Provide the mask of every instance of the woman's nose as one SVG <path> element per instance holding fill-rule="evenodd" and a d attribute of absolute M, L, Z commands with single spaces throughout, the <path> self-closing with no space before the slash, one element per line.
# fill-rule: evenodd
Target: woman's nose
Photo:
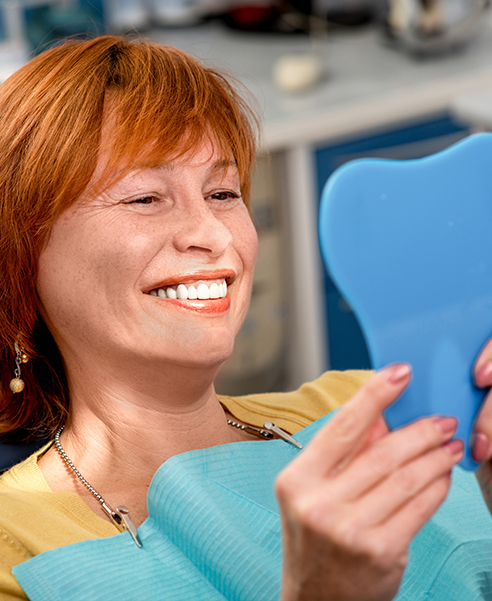
<path fill-rule="evenodd" d="M 181 252 L 186 252 L 190 250 L 195 250 L 209 253 L 214 256 L 218 256 L 222 254 L 232 242 L 232 235 L 230 231 L 223 221 L 217 217 L 207 204 L 205 200 L 200 201 L 187 204 L 181 212 L 179 223 L 173 239 L 175 247 Z"/>

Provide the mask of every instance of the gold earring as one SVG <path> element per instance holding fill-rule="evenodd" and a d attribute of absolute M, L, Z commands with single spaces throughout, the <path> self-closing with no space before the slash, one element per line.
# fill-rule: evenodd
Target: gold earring
<path fill-rule="evenodd" d="M 14 348 L 16 352 L 16 360 L 15 358 L 16 367 L 14 372 L 15 376 L 10 382 L 10 388 L 13 393 L 20 393 L 24 389 L 25 385 L 24 381 L 21 378 L 21 363 L 27 363 L 29 359 L 20 346 L 16 341 L 14 344 Z"/>

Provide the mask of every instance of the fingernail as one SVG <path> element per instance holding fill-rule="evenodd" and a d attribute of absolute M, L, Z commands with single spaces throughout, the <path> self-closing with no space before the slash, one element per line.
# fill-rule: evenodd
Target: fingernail
<path fill-rule="evenodd" d="M 456 454 L 461 454 L 463 451 L 464 445 L 462 440 L 456 439 L 458 440 L 453 440 L 445 444 L 444 447 L 446 451 L 453 455 Z"/>
<path fill-rule="evenodd" d="M 434 421 L 435 427 L 439 430 L 444 434 L 448 434 L 454 432 L 457 426 L 457 420 L 452 417 L 442 417 L 438 418 Z"/>
<path fill-rule="evenodd" d="M 389 382 L 393 384 L 398 384 L 410 376 L 410 367 L 406 364 L 401 364 L 399 365 L 392 366 L 387 369 L 386 377 Z"/>
<path fill-rule="evenodd" d="M 475 379 L 478 386 L 482 387 L 491 385 L 492 379 L 492 361 L 489 361 L 484 364 L 476 374 Z"/>
<path fill-rule="evenodd" d="M 479 432 L 475 434 L 474 438 L 472 455 L 474 460 L 478 462 L 482 462 L 487 456 L 489 448 L 489 442 L 488 437 L 484 434 Z"/>

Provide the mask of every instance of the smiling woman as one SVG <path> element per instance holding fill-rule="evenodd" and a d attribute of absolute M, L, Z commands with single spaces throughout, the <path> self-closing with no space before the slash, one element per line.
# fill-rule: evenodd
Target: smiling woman
<path fill-rule="evenodd" d="M 0 477 L 0 599 L 63 600 L 185 599 L 190 600 L 392 599 L 397 593 L 406 566 L 410 542 L 443 501 L 450 486 L 450 470 L 462 457 L 462 442 L 451 440 L 457 424 L 453 418 L 428 418 L 389 434 L 381 414 L 409 382 L 410 368 L 399 364 L 377 373 L 329 373 L 293 392 L 235 398 L 217 396 L 213 384 L 245 317 L 250 299 L 257 240 L 248 210 L 251 170 L 255 154 L 258 121 L 234 81 L 177 49 L 107 35 L 87 42 L 69 42 L 41 54 L 0 86 L 0 432 L 45 432 L 54 440 Z M 475 490 L 468 500 L 475 520 L 482 516 Z M 429 541 L 417 539 L 413 550 L 433 548 Z M 323 417 L 352 398 L 332 419 Z"/>
<path fill-rule="evenodd" d="M 107 36 L 85 44 L 71 43 L 52 49 L 32 61 L 3 84 L 0 100 L 0 142 L 4 151 L 0 167 L 0 214 L 3 235 L 0 240 L 1 286 L 10 293 L 0 305 L 1 364 L 11 361 L 14 340 L 20 340 L 28 357 L 38 357 L 24 369 L 25 392 L 22 412 L 4 398 L 1 416 L 4 429 L 45 425 L 52 429 L 62 424 L 68 403 L 67 389 L 54 345 L 46 347 L 44 326 L 38 327 L 36 289 L 38 256 L 57 218 L 82 195 L 96 197 L 100 191 L 110 203 L 111 184 L 117 185 L 112 202 L 127 205 L 158 202 L 150 195 L 164 171 L 151 168 L 188 154 L 212 135 L 217 164 L 212 169 L 216 184 L 224 172 L 222 166 L 235 161 L 235 191 L 207 190 L 211 197 L 209 203 L 219 205 L 216 199 L 233 197 L 239 192 L 247 205 L 249 200 L 251 164 L 254 159 L 256 118 L 229 81 L 213 69 L 205 68 L 175 48 L 128 43 Z M 8 389 L 9 375 L 2 372 L 3 389 Z M 93 213 L 97 213 L 98 202 L 93 201 Z M 18 201 L 11 203 L 13 190 Z M 19 265 L 15 272 L 8 266 Z"/>

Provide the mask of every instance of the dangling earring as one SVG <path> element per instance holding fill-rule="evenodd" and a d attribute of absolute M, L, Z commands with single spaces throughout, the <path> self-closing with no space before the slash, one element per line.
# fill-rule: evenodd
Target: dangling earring
<path fill-rule="evenodd" d="M 16 341 L 14 344 L 14 348 L 16 352 L 16 357 L 15 361 L 16 365 L 16 368 L 14 372 L 15 376 L 10 382 L 10 388 L 13 393 L 20 393 L 24 389 L 25 385 L 24 381 L 21 378 L 21 363 L 27 363 L 29 359 L 23 351 L 20 346 Z"/>

